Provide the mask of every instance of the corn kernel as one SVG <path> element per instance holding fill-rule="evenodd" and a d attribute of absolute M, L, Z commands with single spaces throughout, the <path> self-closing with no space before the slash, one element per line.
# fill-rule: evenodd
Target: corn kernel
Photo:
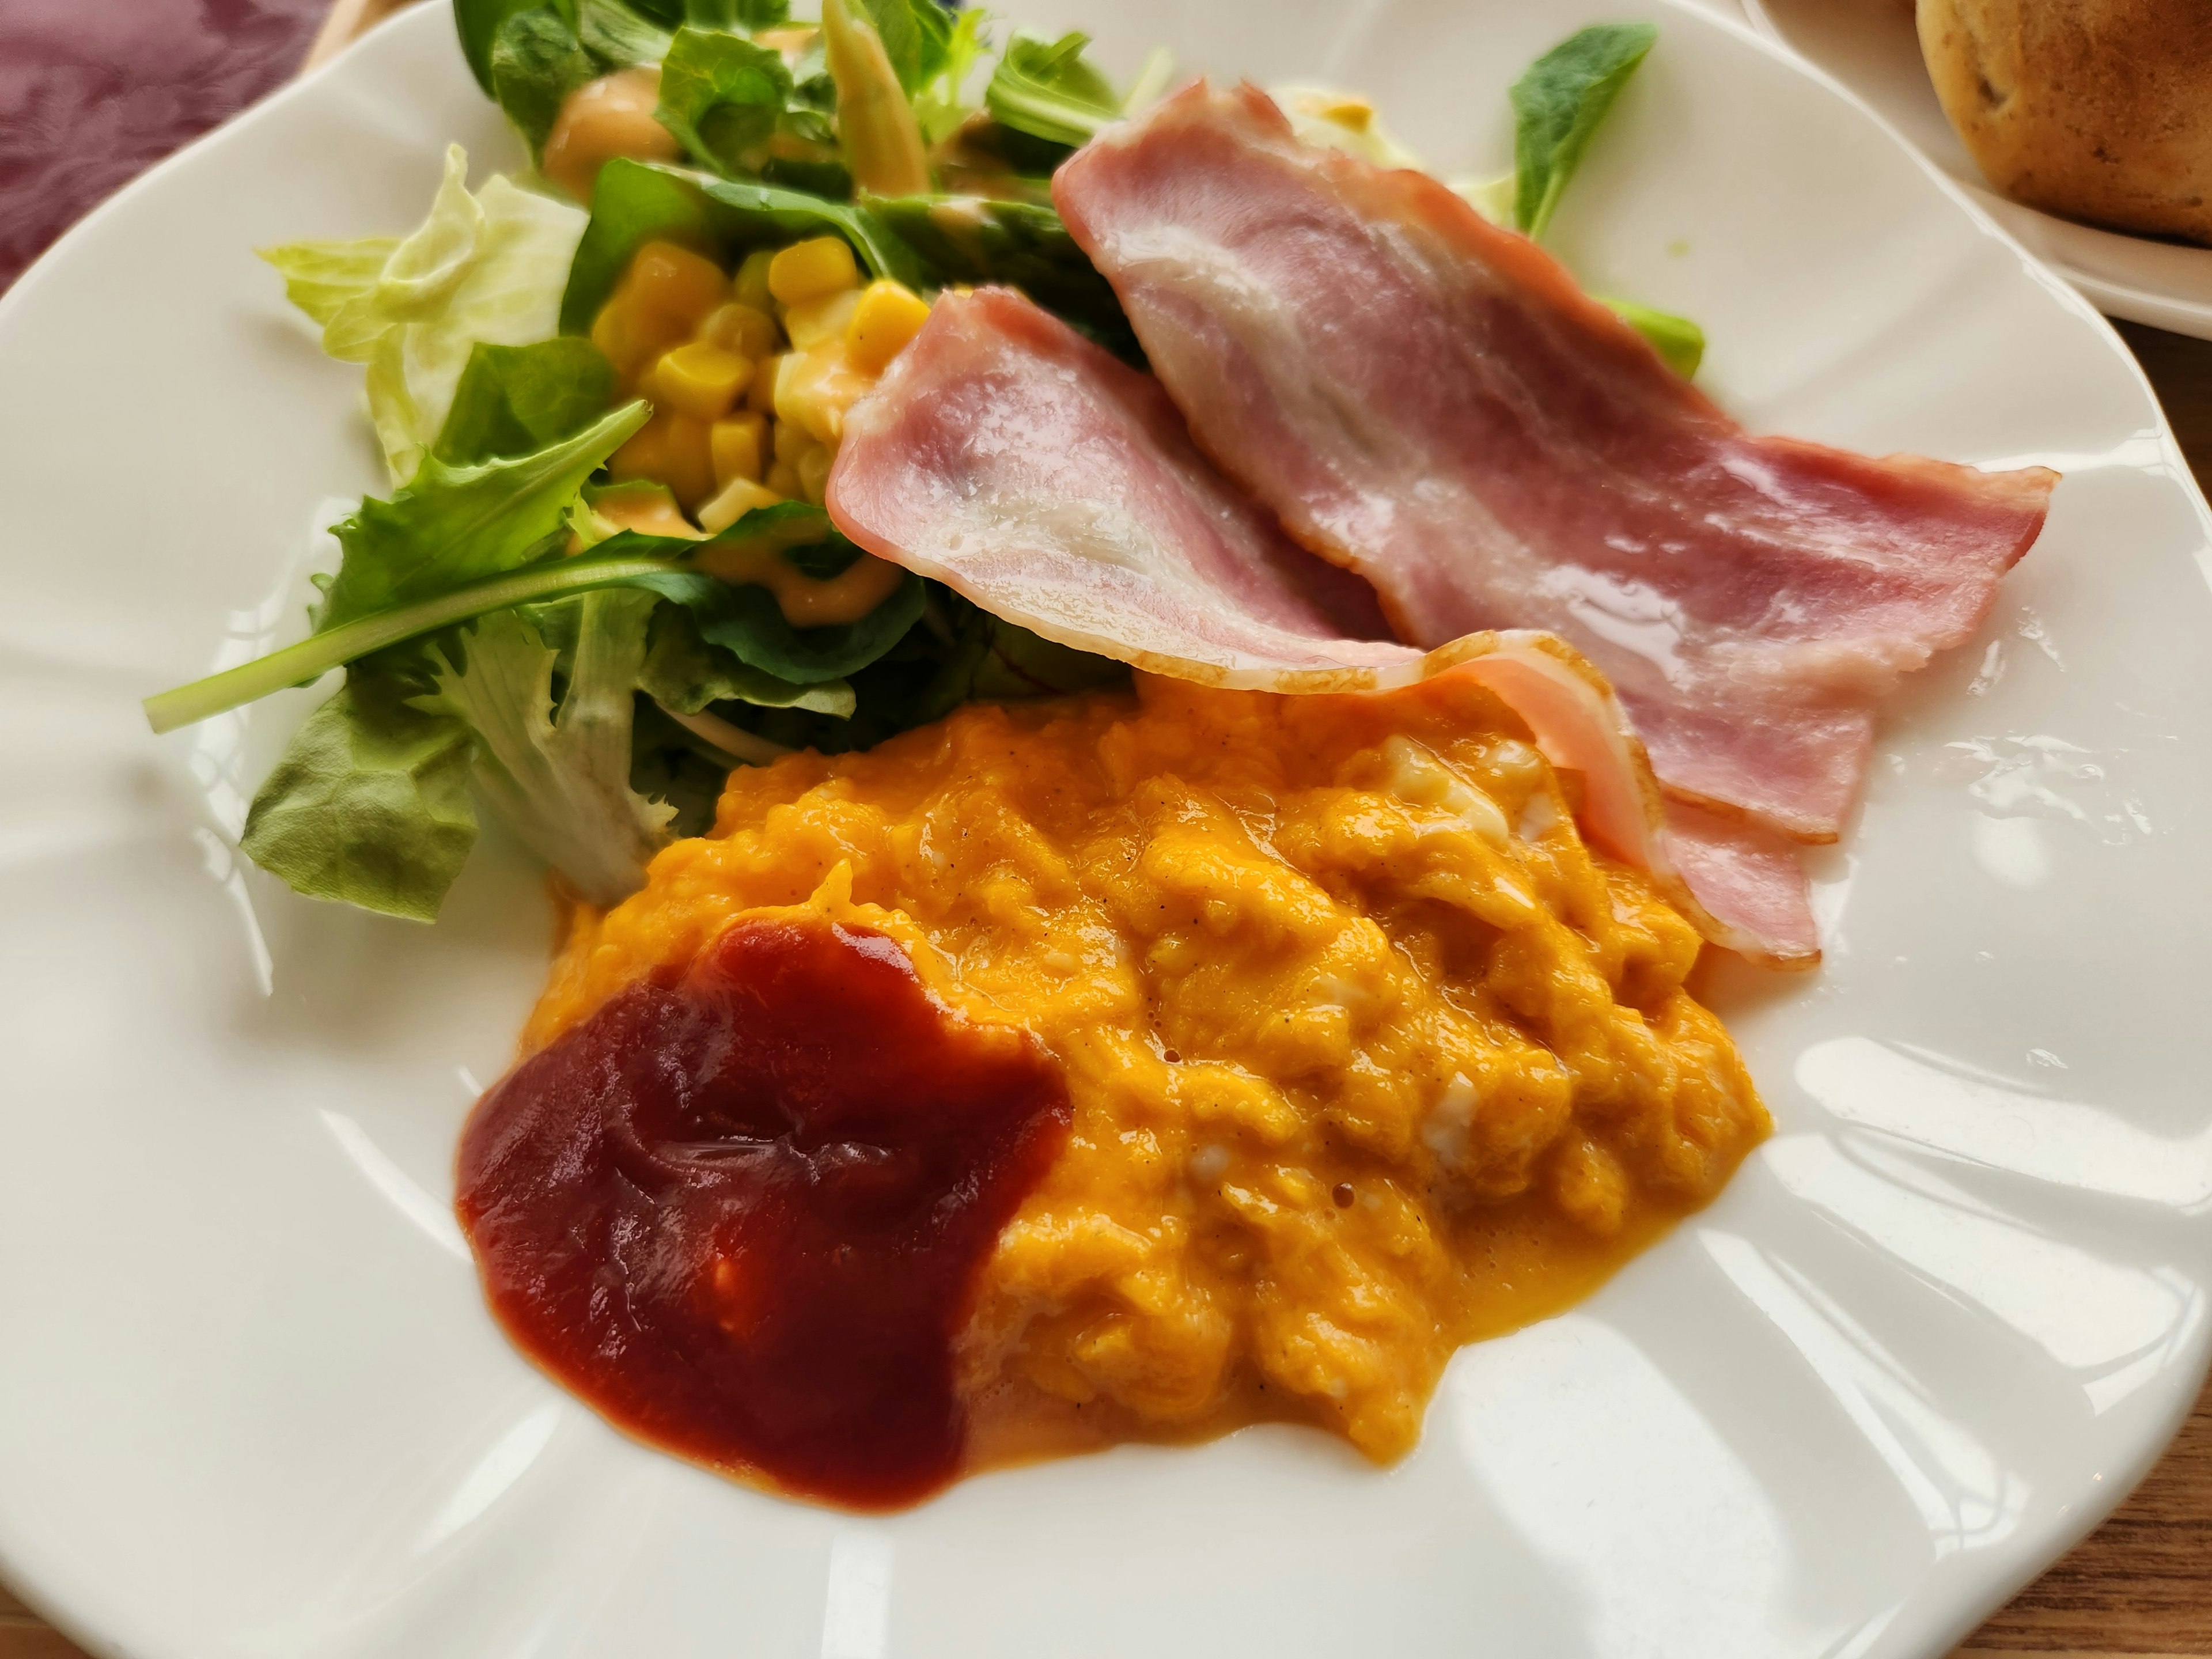
<path fill-rule="evenodd" d="M 851 404 L 872 387 L 872 380 L 853 370 L 848 360 L 841 338 L 810 352 L 792 354 L 779 362 L 775 389 L 775 410 L 778 420 L 796 425 L 818 442 L 835 443 L 841 438 L 843 419 Z"/>
<path fill-rule="evenodd" d="M 698 511 L 699 525 L 709 533 L 720 533 L 754 508 L 774 505 L 785 499 L 756 480 L 738 477 L 730 482 Z"/>
<path fill-rule="evenodd" d="M 816 505 L 823 504 L 826 493 L 826 484 L 836 458 L 835 452 L 826 447 L 817 447 L 803 454 L 793 465 L 793 469 L 799 477 L 805 499 Z"/>
<path fill-rule="evenodd" d="M 779 461 L 770 468 L 764 481 L 765 487 L 783 499 L 798 499 L 803 496 L 803 485 L 796 471 L 789 464 Z"/>
<path fill-rule="evenodd" d="M 629 530 L 649 535 L 696 538 L 699 532 L 685 520 L 668 489 L 659 483 L 642 481 L 614 486 L 600 492 L 592 504 L 592 512 L 618 530 Z"/>
<path fill-rule="evenodd" d="M 774 415 L 775 390 L 787 356 L 775 356 L 761 360 L 757 366 L 755 374 L 747 392 L 746 405 L 749 410 L 768 416 Z"/>
<path fill-rule="evenodd" d="M 782 335 L 772 314 L 734 301 L 716 308 L 700 326 L 699 338 L 757 362 L 778 351 L 782 344 Z"/>
<path fill-rule="evenodd" d="M 796 422 L 785 420 L 778 422 L 774 430 L 773 445 L 774 459 L 796 466 L 802 456 L 812 450 L 822 447 L 820 441 Z"/>
<path fill-rule="evenodd" d="M 845 337 L 860 303 L 862 296 L 858 290 L 848 289 L 787 307 L 783 323 L 793 350 L 804 352 Z"/>
<path fill-rule="evenodd" d="M 775 299 L 769 287 L 769 272 L 775 257 L 774 250 L 758 249 L 747 254 L 732 280 L 732 291 L 736 301 L 764 313 L 772 314 Z"/>
<path fill-rule="evenodd" d="M 718 485 L 726 489 L 733 480 L 760 480 L 769 447 L 766 417 L 754 411 L 743 411 L 714 422 L 710 428 L 710 450 Z"/>
<path fill-rule="evenodd" d="M 682 337 L 680 330 L 666 318 L 641 309 L 626 288 L 619 290 L 602 307 L 592 323 L 591 338 L 612 365 L 626 389 L 637 371 Z"/>
<path fill-rule="evenodd" d="M 666 484 L 682 507 L 693 508 L 713 494 L 714 483 L 707 422 L 672 410 L 659 410 L 611 458 L 610 469 L 617 482 L 647 478 Z"/>
<path fill-rule="evenodd" d="M 796 243 L 775 253 L 769 264 L 767 283 L 773 297 L 787 307 L 859 286 L 859 272 L 850 247 L 839 237 L 822 236 Z"/>
<path fill-rule="evenodd" d="M 670 349 L 657 360 L 649 375 L 649 392 L 656 402 L 704 421 L 714 421 L 728 412 L 750 379 L 755 367 L 747 358 L 710 343 L 696 342 Z"/>
<path fill-rule="evenodd" d="M 848 353 L 854 368 L 867 374 L 880 374 L 893 359 L 913 338 L 930 315 L 927 303 L 902 284 L 890 279 L 880 279 L 870 284 L 860 297 L 847 331 Z"/>
<path fill-rule="evenodd" d="M 634 258 L 623 284 L 641 308 L 679 323 L 687 335 L 727 296 L 726 279 L 718 265 L 703 256 L 671 242 L 656 240 L 645 245 Z"/>

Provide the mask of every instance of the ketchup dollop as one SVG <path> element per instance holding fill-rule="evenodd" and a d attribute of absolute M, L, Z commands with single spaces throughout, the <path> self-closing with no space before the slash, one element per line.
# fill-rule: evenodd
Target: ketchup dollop
<path fill-rule="evenodd" d="M 735 923 L 678 978 L 635 985 L 521 1065 L 477 1104 L 461 1141 L 458 1203 L 492 1308 L 512 1337 L 536 1362 L 627 1432 L 706 1465 L 857 1508 L 891 1508 L 924 1497 L 958 1474 L 967 1431 L 952 1352 L 982 1259 L 1065 1139 L 1070 1111 L 1063 1072 L 1040 1044 L 1016 1027 L 967 1021 L 930 996 L 897 942 L 873 931 L 787 911 Z"/>

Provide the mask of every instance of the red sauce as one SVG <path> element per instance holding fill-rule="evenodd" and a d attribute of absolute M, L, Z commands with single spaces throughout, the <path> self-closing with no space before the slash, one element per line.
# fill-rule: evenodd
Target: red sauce
<path fill-rule="evenodd" d="M 854 1507 L 893 1507 L 924 1498 L 958 1474 L 967 1431 L 951 1351 L 981 1261 L 1065 1138 L 1070 1108 L 1060 1066 L 1024 1032 L 964 1021 L 929 996 L 896 942 L 870 930 L 779 917 L 738 922 L 674 981 L 635 986 L 521 1066 L 478 1103 L 461 1143 L 458 1206 L 494 1310 L 519 1346 L 624 1431 L 702 1463 Z"/>

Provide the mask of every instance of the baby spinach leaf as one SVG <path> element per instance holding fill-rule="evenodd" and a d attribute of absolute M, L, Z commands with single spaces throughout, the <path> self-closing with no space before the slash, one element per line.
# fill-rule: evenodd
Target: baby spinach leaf
<path fill-rule="evenodd" d="M 1583 28 L 1536 60 L 1510 90 L 1516 118 L 1515 216 L 1516 227 L 1532 238 L 1540 238 L 1595 133 L 1624 85 L 1653 46 L 1658 33 L 1653 24 L 1601 24 Z"/>
<path fill-rule="evenodd" d="M 343 685 L 308 716 L 253 799 L 240 846 L 255 862 L 305 896 L 346 902 L 391 915 L 431 921 L 474 845 L 478 824 L 467 787 L 474 745 L 468 726 L 458 718 L 410 708 L 406 699 L 418 689 L 386 658 L 352 667 Z"/>
<path fill-rule="evenodd" d="M 658 702 L 677 714 L 696 714 L 716 702 L 735 701 L 763 707 L 801 708 L 840 718 L 850 716 L 855 702 L 850 684 L 840 678 L 804 685 L 781 680 L 741 661 L 731 651 L 707 641 L 689 611 L 680 605 L 663 604 L 653 612 L 640 687 Z"/>
<path fill-rule="evenodd" d="M 793 76 L 780 53 L 732 33 L 687 27 L 678 31 L 663 63 L 658 118 L 698 161 L 728 173 L 758 173 L 770 158 L 769 145 L 782 125 L 795 97 Z"/>
<path fill-rule="evenodd" d="M 985 103 L 993 117 L 1003 125 L 1058 144 L 1081 145 L 1122 114 L 1121 105 L 1108 79 L 1083 55 L 1090 37 L 1074 31 L 1051 40 L 1027 32 L 1017 32 L 1008 43 L 986 89 Z"/>
<path fill-rule="evenodd" d="M 336 527 L 343 559 L 317 616 L 318 630 L 329 629 L 374 612 L 434 597 L 478 578 L 515 568 L 542 552 L 550 538 L 564 532 L 566 511 L 586 478 L 647 419 L 647 405 L 633 401 L 569 438 L 528 455 L 467 466 L 452 466 L 432 453 L 414 478 L 388 501 L 366 498 L 354 514 Z"/>
<path fill-rule="evenodd" d="M 509 19 L 520 12 L 538 9 L 541 0 L 454 0 L 453 13 L 463 54 L 478 83 L 487 94 L 496 96 L 492 66 L 492 53 L 498 33 Z"/>
<path fill-rule="evenodd" d="M 1145 359 L 1115 291 L 1069 234 L 1054 208 L 1042 204 L 932 196 L 890 199 L 869 204 L 884 225 L 914 251 L 939 283 L 994 283 L 1012 286 L 1127 361 L 1141 365 Z"/>
<path fill-rule="evenodd" d="M 432 450 L 448 466 L 476 465 L 496 457 L 521 457 L 540 451 L 578 432 L 606 410 L 615 393 L 616 378 L 611 365 L 590 342 L 568 335 L 525 346 L 506 347 L 478 343 L 473 350 L 456 390 L 453 403 Z"/>
<path fill-rule="evenodd" d="M 685 21 L 696 27 L 751 33 L 789 22 L 788 0 L 687 0 L 684 9 Z"/>
<path fill-rule="evenodd" d="M 681 168 L 618 158 L 601 168 L 593 195 L 591 217 L 572 265 L 560 317 L 563 332 L 586 334 L 597 313 L 613 290 L 636 250 L 648 240 L 668 240 L 708 253 L 732 266 L 744 252 L 828 233 L 843 236 L 871 273 L 895 277 L 915 288 L 928 286 L 928 273 L 905 243 L 888 231 L 871 208 L 767 185 L 720 179 Z"/>
<path fill-rule="evenodd" d="M 903 91 L 911 98 L 943 70 L 949 53 L 954 25 L 951 11 L 931 0 L 856 0 L 872 23 Z"/>
<path fill-rule="evenodd" d="M 542 149 L 569 93 L 606 72 L 605 63 L 582 44 L 572 12 L 556 3 L 514 10 L 502 21 L 488 52 L 489 91 L 528 142 L 535 156 Z"/>
<path fill-rule="evenodd" d="M 920 579 L 906 572 L 890 594 L 866 615 L 850 623 L 796 629 L 787 619 L 775 595 L 763 586 L 737 586 L 694 572 L 686 584 L 656 583 L 659 591 L 688 607 L 702 638 L 731 652 L 740 662 L 776 678 L 804 686 L 843 678 L 881 656 L 895 644 L 921 614 L 922 587 Z M 623 532 L 599 544 L 593 555 L 610 559 L 641 556 L 675 559 L 716 547 L 759 546 L 759 526 L 749 526 L 750 514 L 717 537 L 702 543 Z"/>

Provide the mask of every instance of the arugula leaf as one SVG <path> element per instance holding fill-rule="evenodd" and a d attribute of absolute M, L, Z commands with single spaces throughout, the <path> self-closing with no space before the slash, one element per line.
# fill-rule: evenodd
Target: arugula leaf
<path fill-rule="evenodd" d="M 843 236 L 871 273 L 894 277 L 916 289 L 930 285 L 927 273 L 905 243 L 890 233 L 872 209 L 767 185 L 720 179 L 680 168 L 617 157 L 600 169 L 589 220 L 576 252 L 559 315 L 562 332 L 586 335 L 596 313 L 615 288 L 636 249 L 649 240 L 665 240 L 712 253 L 727 266 L 754 247 L 775 246 L 826 232 Z"/>
<path fill-rule="evenodd" d="M 868 204 L 883 224 L 926 263 L 939 283 L 995 283 L 1012 286 L 1127 361 L 1141 366 L 1145 359 L 1120 301 L 1051 207 L 1042 204 L 933 196 L 883 200 Z"/>
<path fill-rule="evenodd" d="M 705 640 L 690 611 L 680 605 L 663 604 L 653 613 L 640 686 L 655 701 L 677 714 L 696 714 L 714 702 L 733 701 L 771 708 L 798 708 L 839 718 L 849 717 L 855 705 L 852 687 L 841 678 L 803 685 L 781 680 L 741 661 L 731 652 Z"/>
<path fill-rule="evenodd" d="M 1011 38 L 986 89 L 984 103 L 1000 125 L 1058 144 L 1081 145 L 1122 115 L 1121 105 L 1107 78 L 1083 54 L 1090 37 L 1073 31 L 1052 41 L 1023 30 Z"/>
<path fill-rule="evenodd" d="M 310 682 L 330 670 L 492 611 L 544 605 L 599 588 L 629 586 L 646 589 L 696 608 L 713 609 L 720 583 L 712 576 L 684 568 L 660 556 L 588 556 L 546 559 L 460 586 L 428 599 L 374 611 L 244 664 L 145 699 L 143 705 L 152 731 L 164 733 L 294 685 Z"/>
<path fill-rule="evenodd" d="M 1668 367 L 1685 379 L 1693 378 L 1700 366 L 1706 340 L 1702 328 L 1694 321 L 1621 299 L 1595 295 L 1651 344 Z"/>
<path fill-rule="evenodd" d="M 477 345 L 461 377 L 452 407 L 433 448 L 434 456 L 448 466 L 475 465 L 497 457 L 520 457 L 538 452 L 578 432 L 606 410 L 615 395 L 616 377 L 611 365 L 590 342 L 568 335 L 525 346 Z"/>
<path fill-rule="evenodd" d="M 974 112 L 975 106 L 965 95 L 965 86 L 988 51 L 987 13 L 969 8 L 957 12 L 945 45 L 943 61 L 934 73 L 921 81 L 911 91 L 912 106 L 925 142 L 933 145 L 943 143 Z"/>
<path fill-rule="evenodd" d="M 522 616 L 510 611 L 487 615 L 461 640 L 432 648 L 435 690 L 411 701 L 416 709 L 463 722 L 477 737 L 474 781 L 481 795 L 533 850 L 595 905 L 612 905 L 641 884 L 643 866 L 667 839 L 673 807 L 649 800 L 631 787 L 633 696 L 644 656 L 646 617 L 656 600 L 651 593 L 601 591 L 568 603 L 578 607 L 568 680 L 556 705 L 553 680 L 559 653 Z"/>
<path fill-rule="evenodd" d="M 469 466 L 451 466 L 434 454 L 426 458 L 414 481 L 386 501 L 366 498 L 356 514 L 335 527 L 343 556 L 316 618 L 319 631 L 447 592 L 463 583 L 514 568 L 542 552 L 550 538 L 565 532 L 565 514 L 586 480 L 647 418 L 647 404 L 634 401 L 569 438 L 532 454 Z"/>
<path fill-rule="evenodd" d="M 406 699 L 416 688 L 381 659 L 351 668 L 345 684 L 319 707 L 296 732 L 252 803 L 240 845 L 249 858 L 305 896 L 347 902 L 388 915 L 431 921 L 474 845 L 478 825 L 467 787 L 473 744 L 468 726 L 455 718 L 409 708 Z"/>
<path fill-rule="evenodd" d="M 1517 228 L 1532 238 L 1540 238 L 1593 136 L 1621 89 L 1656 40 L 1657 29 L 1650 24 L 1609 24 L 1585 27 L 1536 60 L 1510 90 L 1516 118 L 1515 220 Z"/>
<path fill-rule="evenodd" d="M 769 144 L 784 122 L 795 94 L 793 79 L 781 54 L 735 34 L 688 27 L 678 31 L 663 64 L 657 118 L 697 160 L 726 173 L 757 173 L 770 159 Z"/>

